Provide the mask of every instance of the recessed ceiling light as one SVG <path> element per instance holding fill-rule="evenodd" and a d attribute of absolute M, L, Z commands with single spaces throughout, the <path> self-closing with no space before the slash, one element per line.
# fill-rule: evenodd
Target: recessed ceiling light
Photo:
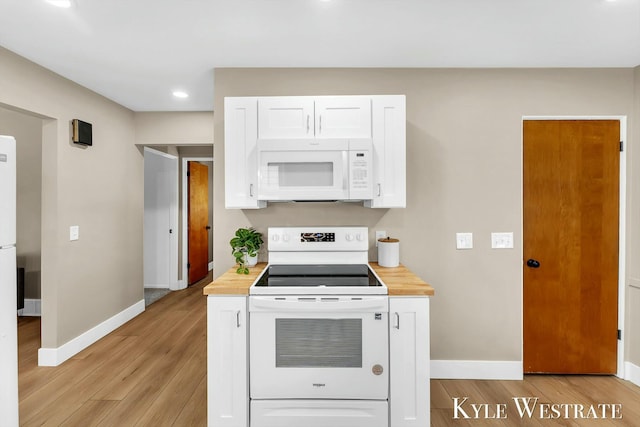
<path fill-rule="evenodd" d="M 188 98 L 189 96 L 186 92 L 177 90 L 175 91 L 173 91 L 173 96 L 177 98 Z"/>
<path fill-rule="evenodd" d="M 49 4 L 62 8 L 70 8 L 71 6 L 71 0 L 46 0 Z"/>

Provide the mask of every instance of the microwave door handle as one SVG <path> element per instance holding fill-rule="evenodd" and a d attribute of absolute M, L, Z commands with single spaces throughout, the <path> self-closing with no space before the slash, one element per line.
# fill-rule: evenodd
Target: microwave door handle
<path fill-rule="evenodd" d="M 342 186 L 343 190 L 348 191 L 349 189 L 349 176 L 348 178 L 349 170 L 349 154 L 347 151 L 343 151 L 343 166 L 342 170 L 343 176 L 343 184 Z"/>

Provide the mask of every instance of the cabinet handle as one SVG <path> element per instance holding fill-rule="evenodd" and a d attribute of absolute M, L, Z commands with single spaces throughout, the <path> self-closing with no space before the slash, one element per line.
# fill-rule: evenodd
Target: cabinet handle
<path fill-rule="evenodd" d="M 249 192 L 249 196 L 252 197 L 253 197 L 253 184 L 250 184 Z"/>
<path fill-rule="evenodd" d="M 377 185 L 378 188 L 377 197 L 380 197 L 381 195 L 381 185 L 379 182 Z"/>
<path fill-rule="evenodd" d="M 394 328 L 398 329 L 399 331 L 400 327 L 400 317 L 398 312 L 396 312 L 394 313 L 396 321 Z"/>
<path fill-rule="evenodd" d="M 241 312 L 239 309 L 236 313 L 236 327 L 239 328 L 240 328 L 241 324 L 240 323 L 240 316 Z"/>
<path fill-rule="evenodd" d="M 322 130 L 322 117 L 320 114 L 319 119 L 319 132 L 317 133 L 321 134 Z"/>
<path fill-rule="evenodd" d="M 306 120 L 306 132 L 308 135 L 310 128 L 310 116 L 308 113 Z"/>

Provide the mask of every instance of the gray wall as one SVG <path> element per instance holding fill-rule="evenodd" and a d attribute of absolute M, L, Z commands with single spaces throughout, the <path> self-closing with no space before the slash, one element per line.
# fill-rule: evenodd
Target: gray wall
<path fill-rule="evenodd" d="M 276 204 L 259 211 L 224 210 L 224 168 L 220 163 L 214 172 L 214 223 L 217 238 L 214 244 L 215 277 L 232 267 L 233 260 L 229 253 L 228 242 L 237 227 L 251 225 L 264 232 L 269 225 L 363 225 L 369 227 L 372 241 L 374 230 L 384 230 L 401 240 L 401 262 L 435 287 L 436 294 L 432 301 L 432 359 L 521 361 L 522 287 L 522 215 L 521 124 L 523 116 L 548 115 L 628 115 L 630 130 L 634 124 L 634 69 L 246 69 L 215 69 L 215 141 L 223 141 L 223 97 L 228 96 L 363 94 L 405 94 L 407 98 L 407 209 L 373 210 L 350 204 Z M 514 250 L 490 250 L 491 231 L 514 231 L 515 244 Z M 455 250 L 455 232 L 474 232 L 474 250 L 460 251 Z M 224 144 L 214 144 L 215 159 L 224 159 Z M 370 259 L 376 259 L 375 251 L 370 251 Z"/>
<path fill-rule="evenodd" d="M 0 108 L 0 134 L 14 136 L 16 140 L 17 158 L 17 231 L 17 266 L 25 269 L 25 298 L 40 299 L 41 261 L 41 204 L 42 172 L 42 119 L 21 112 Z"/>
<path fill-rule="evenodd" d="M 42 136 L 42 263 L 42 348 L 56 348 L 143 299 L 142 276 L 142 155 L 134 144 L 133 112 L 0 47 L 0 103 L 31 113 L 43 119 Z M 93 123 L 93 146 L 84 148 L 70 143 L 70 122 L 74 117 Z M 80 226 L 80 240 L 69 242 L 69 228 L 72 224 Z"/>

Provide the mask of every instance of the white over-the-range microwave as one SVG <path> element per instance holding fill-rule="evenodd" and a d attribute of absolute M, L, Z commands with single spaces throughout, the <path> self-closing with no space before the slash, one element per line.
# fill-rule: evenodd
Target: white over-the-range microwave
<path fill-rule="evenodd" d="M 345 139 L 316 139 L 266 139 L 257 141 L 258 175 L 257 196 L 258 200 L 275 201 L 356 201 L 373 199 L 372 171 L 373 155 L 372 140 L 367 138 Z"/>

